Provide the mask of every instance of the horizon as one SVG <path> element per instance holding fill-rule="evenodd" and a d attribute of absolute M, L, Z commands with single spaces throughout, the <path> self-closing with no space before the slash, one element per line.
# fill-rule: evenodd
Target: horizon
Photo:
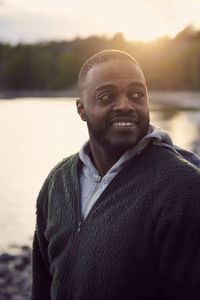
<path fill-rule="evenodd" d="M 23 46 L 30 45 L 40 45 L 45 44 L 47 45 L 51 43 L 72 43 L 77 40 L 86 40 L 92 38 L 97 38 L 105 40 L 111 40 L 115 38 L 116 37 L 125 41 L 125 42 L 132 43 L 146 44 L 147 45 L 152 43 L 157 42 L 159 43 L 160 41 L 165 40 L 172 41 L 176 39 L 179 34 L 183 32 L 187 32 L 192 35 L 194 32 L 194 35 L 200 33 L 200 26 L 199 28 L 192 26 L 194 25 L 189 24 L 189 25 L 183 28 L 179 31 L 177 32 L 175 36 L 170 36 L 166 34 L 164 35 L 158 36 L 150 40 L 134 39 L 130 39 L 125 36 L 123 32 L 116 32 L 112 34 L 114 35 L 98 34 L 89 34 L 85 36 L 82 36 L 78 35 L 71 38 L 65 38 L 45 39 L 30 41 L 21 41 L 21 40 L 13 42 L 5 41 L 1 41 L 1 38 L 0 40 L 0 44 L 5 45 L 7 44 L 11 46 L 11 47 L 15 47 L 19 45 L 25 45 Z"/>

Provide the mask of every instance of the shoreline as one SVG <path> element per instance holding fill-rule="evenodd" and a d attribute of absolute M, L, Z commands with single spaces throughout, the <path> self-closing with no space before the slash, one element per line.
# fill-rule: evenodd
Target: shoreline
<path fill-rule="evenodd" d="M 54 98 L 77 97 L 78 94 L 77 89 L 78 88 L 73 87 L 72 88 L 65 90 L 57 90 L 53 91 L 47 90 L 0 90 L 0 100 L 2 99 L 6 99 L 11 100 L 15 98 L 47 98 L 51 97 Z"/>
<path fill-rule="evenodd" d="M 200 110 L 200 91 L 174 91 L 150 90 L 149 92 L 150 106 L 151 110 L 159 110 L 163 108 L 170 110 Z M 18 101 L 19 99 L 32 98 L 33 100 L 42 99 L 57 98 L 67 100 L 67 98 L 78 98 L 78 92 L 76 87 L 72 87 L 72 88 L 65 90 L 50 91 L 40 90 L 0 90 L 0 101 L 2 100 L 9 101 L 17 99 Z"/>

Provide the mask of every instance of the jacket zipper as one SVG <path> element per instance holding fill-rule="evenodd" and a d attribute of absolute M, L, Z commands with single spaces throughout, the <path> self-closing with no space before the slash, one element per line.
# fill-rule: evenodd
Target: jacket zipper
<path fill-rule="evenodd" d="M 119 177 L 121 177 L 124 172 L 126 172 L 126 170 L 130 164 L 130 161 L 128 161 L 128 162 L 124 167 L 111 181 L 94 204 L 93 206 L 84 220 L 82 219 L 81 214 L 81 207 L 80 198 L 79 196 L 78 202 L 79 202 L 77 206 L 79 209 L 78 208 L 77 218 L 78 216 L 77 222 L 78 226 L 77 227 L 77 232 L 80 234 L 82 231 L 83 227 L 90 217 L 90 216 L 102 200 L 107 193 L 112 189 L 114 184 L 115 184 Z M 131 163 L 132 162 L 137 159 L 139 155 L 140 155 L 147 150 L 146 149 L 148 146 L 145 148 L 140 152 L 139 152 L 131 159 Z M 77 175 L 77 179 L 79 183 L 79 179 Z M 79 190 L 80 188 L 80 182 L 79 184 Z"/>
<path fill-rule="evenodd" d="M 84 220 L 83 219 L 81 213 L 80 184 L 78 175 L 78 171 L 76 174 L 76 178 L 78 183 L 78 195 L 76 203 L 77 226 L 77 230 L 74 234 L 74 240 L 68 256 L 68 261 L 73 261 L 74 256 L 75 254 L 75 250 L 77 247 L 79 243 L 80 237 L 81 232 L 82 234 L 82 229 L 85 224 L 90 216 L 106 193 L 110 190 L 110 186 L 111 184 L 111 188 L 115 182 L 121 174 L 122 171 L 118 173 L 115 177 L 106 188 L 98 199 L 93 206 L 88 214 Z M 64 300 L 64 294 L 63 296 L 64 291 L 63 287 L 66 280 L 66 276 L 70 273 L 70 268 L 67 267 L 69 266 L 65 266 L 65 270 L 62 277 L 58 295 L 57 300 Z"/>
<path fill-rule="evenodd" d="M 71 248 L 69 253 L 69 257 L 68 261 L 73 261 L 75 250 L 77 247 L 79 243 L 80 238 L 80 234 L 82 233 L 84 225 L 85 225 L 92 214 L 93 212 L 105 196 L 111 189 L 118 179 L 126 170 L 130 163 L 130 161 L 113 179 L 110 183 L 102 193 L 89 212 L 85 219 L 83 221 L 81 214 L 80 190 L 80 186 L 79 177 L 78 167 L 77 166 L 76 173 L 76 177 L 78 184 L 78 195 L 76 203 L 77 214 L 77 230 L 75 233 L 73 244 Z M 60 286 L 58 295 L 57 300 L 63 300 L 63 286 L 67 275 L 66 274 L 66 269 L 68 272 L 67 271 L 68 275 L 70 272 L 70 268 L 67 268 L 67 265 L 63 274 L 62 279 Z M 138 155 L 145 151 L 146 149 L 142 150 L 144 151 L 138 152 L 131 161 L 133 161 L 137 159 Z"/>

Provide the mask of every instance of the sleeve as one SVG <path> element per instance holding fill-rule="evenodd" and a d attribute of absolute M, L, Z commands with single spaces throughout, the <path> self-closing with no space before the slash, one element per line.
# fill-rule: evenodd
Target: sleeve
<path fill-rule="evenodd" d="M 48 256 L 48 242 L 45 237 L 44 233 L 46 225 L 44 214 L 44 212 L 40 204 L 41 199 L 45 203 L 45 193 L 42 189 L 38 197 L 37 206 L 37 211 L 36 228 L 34 236 L 33 244 L 32 257 L 32 283 L 31 300 L 51 300 L 50 293 L 51 287 L 52 277 L 49 271 Z"/>
<path fill-rule="evenodd" d="M 188 183 L 182 183 L 186 187 L 181 189 L 175 188 L 173 196 L 168 194 L 167 201 L 165 196 L 164 209 L 160 210 L 157 223 L 155 227 L 154 244 L 156 250 L 158 261 L 159 274 L 161 290 L 162 290 L 163 300 L 175 300 L 179 299 L 190 300 L 200 300 L 200 173 L 197 181 L 196 179 L 196 183 L 192 180 Z M 169 202 L 170 196 L 172 200 Z"/>

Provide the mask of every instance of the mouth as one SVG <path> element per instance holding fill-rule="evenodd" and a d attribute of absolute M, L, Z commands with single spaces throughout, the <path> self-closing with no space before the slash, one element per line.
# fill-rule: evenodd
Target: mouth
<path fill-rule="evenodd" d="M 137 126 L 138 122 L 138 121 L 135 117 L 129 116 L 120 116 L 113 118 L 110 122 L 112 126 L 116 128 L 128 128 L 126 129 L 130 128 L 130 129 L 136 126 Z"/>
<path fill-rule="evenodd" d="M 122 128 L 132 127 L 137 125 L 137 122 L 136 121 L 132 122 L 128 121 L 121 121 L 119 122 L 114 122 L 111 124 L 115 127 Z"/>

